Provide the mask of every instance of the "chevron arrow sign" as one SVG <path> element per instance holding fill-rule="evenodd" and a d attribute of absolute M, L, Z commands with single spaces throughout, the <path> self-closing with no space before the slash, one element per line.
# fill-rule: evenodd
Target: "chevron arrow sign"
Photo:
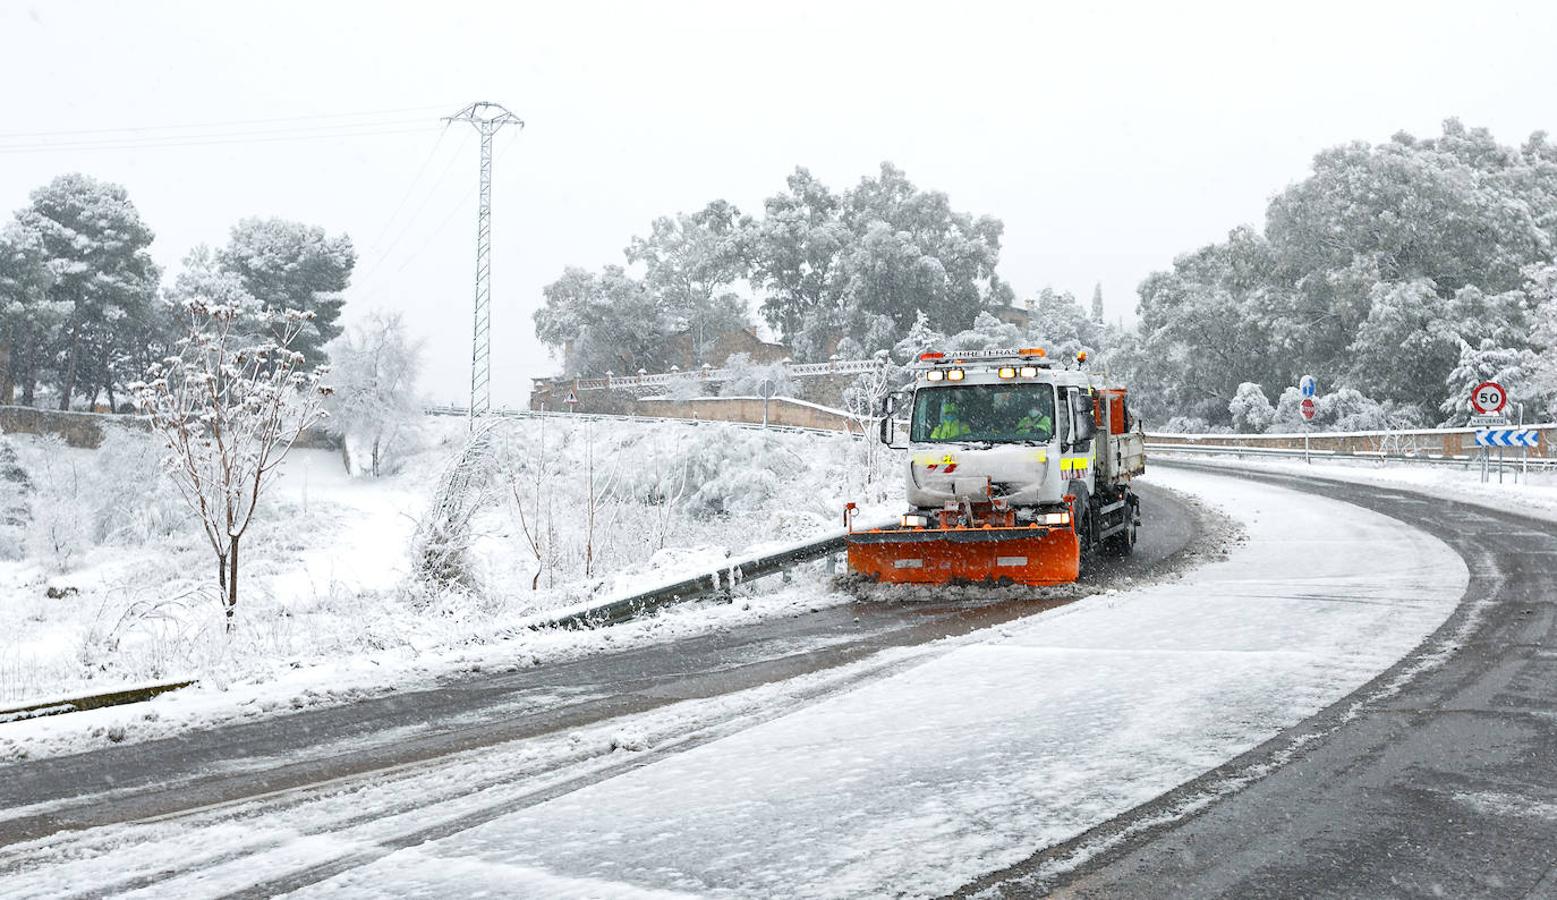
<path fill-rule="evenodd" d="M 1506 428 L 1479 429 L 1475 436 L 1477 446 L 1486 447 L 1518 447 L 1535 448 L 1538 443 L 1539 433 L 1532 429 Z"/>

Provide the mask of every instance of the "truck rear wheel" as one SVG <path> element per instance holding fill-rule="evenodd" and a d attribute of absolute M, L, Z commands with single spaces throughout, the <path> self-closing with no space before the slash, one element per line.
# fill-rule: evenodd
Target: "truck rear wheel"
<path fill-rule="evenodd" d="M 1104 549 L 1109 555 L 1121 557 L 1132 555 L 1137 539 L 1137 505 L 1133 500 L 1126 506 L 1123 526 L 1119 531 L 1104 540 Z"/>

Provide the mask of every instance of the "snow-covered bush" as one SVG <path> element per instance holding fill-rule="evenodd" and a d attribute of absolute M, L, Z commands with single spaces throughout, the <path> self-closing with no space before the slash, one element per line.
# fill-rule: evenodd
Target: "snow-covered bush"
<path fill-rule="evenodd" d="M 737 514 L 759 508 L 772 499 L 784 479 L 802 463 L 770 432 L 742 429 L 713 428 L 692 430 L 678 434 L 629 437 L 612 447 L 606 469 L 599 477 L 607 486 L 606 499 L 648 506 L 673 505 L 684 515 L 700 518 Z"/>
<path fill-rule="evenodd" d="M 1197 417 L 1175 416 L 1168 420 L 1162 428 L 1163 432 L 1173 434 L 1194 434 L 1209 433 L 1210 427 L 1206 420 Z"/>
<path fill-rule="evenodd" d="M 26 527 L 30 521 L 29 498 L 31 483 L 12 443 L 0 434 L 0 559 L 17 559 L 23 555 Z"/>
<path fill-rule="evenodd" d="M 708 395 L 709 383 L 700 379 L 687 377 L 674 379 L 665 385 L 664 396 L 670 400 L 681 401 L 694 399 Z"/>
<path fill-rule="evenodd" d="M 92 542 L 99 544 L 133 545 L 171 534 L 183 527 L 187 516 L 186 508 L 161 464 L 161 449 L 150 435 L 121 428 L 107 428 L 103 442 L 92 455 L 86 477 L 92 512 Z"/>
<path fill-rule="evenodd" d="M 18 555 L 35 557 L 57 572 L 66 572 L 85 551 L 100 545 L 134 546 L 173 533 L 184 525 L 184 505 L 160 465 L 160 450 L 150 435 L 115 427 L 105 429 L 103 443 L 93 451 L 69 448 L 58 436 L 36 436 L 15 458 L 11 473 L 19 482 L 4 477 L 6 467 L 0 462 L 0 483 L 26 487 L 0 527 L 0 538 L 9 533 L 18 538 Z"/>
<path fill-rule="evenodd" d="M 425 596 L 426 589 L 472 593 L 480 590 L 479 577 L 469 553 L 473 541 L 472 522 L 493 500 L 492 480 L 494 461 L 491 436 L 491 425 L 471 436 L 459 454 L 446 464 L 427 510 L 418 523 L 412 545 L 416 597 Z"/>
<path fill-rule="evenodd" d="M 1317 422 L 1327 431 L 1385 431 L 1418 426 L 1419 413 L 1413 406 L 1398 406 L 1390 402 L 1379 402 L 1352 388 L 1343 388 L 1319 398 Z"/>
<path fill-rule="evenodd" d="M 493 431 L 497 491 L 504 499 L 473 521 L 471 558 L 488 583 L 583 591 L 601 580 L 664 564 L 663 551 L 703 553 L 711 546 L 743 548 L 762 538 L 794 538 L 830 526 L 847 500 L 875 502 L 884 491 L 882 474 L 895 468 L 869 465 L 869 442 L 720 425 L 619 427 L 558 417 L 507 420 Z M 762 517 L 761 529 L 753 529 L 753 516 Z"/>
<path fill-rule="evenodd" d="M 1275 410 L 1269 401 L 1260 385 L 1252 382 L 1240 383 L 1234 398 L 1229 404 L 1234 430 L 1243 433 L 1257 433 L 1266 431 L 1275 417 Z"/>
<path fill-rule="evenodd" d="M 58 574 L 66 572 L 91 545 L 95 526 L 93 512 L 89 505 L 90 492 L 84 467 L 60 438 L 51 435 L 39 437 L 28 456 L 27 464 L 33 487 L 28 499 L 28 523 L 25 530 L 24 545 L 27 554 Z"/>
<path fill-rule="evenodd" d="M 1303 397 L 1300 389 L 1295 386 L 1288 386 L 1282 391 L 1277 400 L 1273 417 L 1267 430 L 1274 433 L 1294 433 L 1302 431 L 1309 424 L 1303 419 L 1300 408 Z"/>

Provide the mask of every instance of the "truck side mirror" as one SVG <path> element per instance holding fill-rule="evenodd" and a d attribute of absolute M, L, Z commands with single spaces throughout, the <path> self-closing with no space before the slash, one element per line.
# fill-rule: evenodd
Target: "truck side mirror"
<path fill-rule="evenodd" d="M 1079 446 L 1091 441 L 1096 433 L 1095 414 L 1095 396 L 1077 390 L 1070 393 L 1074 427 L 1072 438 L 1072 446 Z"/>
<path fill-rule="evenodd" d="M 879 424 L 879 432 L 878 436 L 881 443 L 892 449 L 906 449 L 906 444 L 895 444 L 897 425 L 894 415 L 897 409 L 900 395 L 895 393 L 891 393 L 884 396 L 880 407 Z"/>

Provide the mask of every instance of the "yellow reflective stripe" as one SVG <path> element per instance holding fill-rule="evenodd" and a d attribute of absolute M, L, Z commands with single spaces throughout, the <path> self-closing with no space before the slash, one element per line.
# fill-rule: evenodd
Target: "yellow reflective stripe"
<path fill-rule="evenodd" d="M 1075 456 L 1061 457 L 1060 466 L 1061 471 L 1085 470 L 1091 467 L 1092 458 L 1090 456 Z"/>

